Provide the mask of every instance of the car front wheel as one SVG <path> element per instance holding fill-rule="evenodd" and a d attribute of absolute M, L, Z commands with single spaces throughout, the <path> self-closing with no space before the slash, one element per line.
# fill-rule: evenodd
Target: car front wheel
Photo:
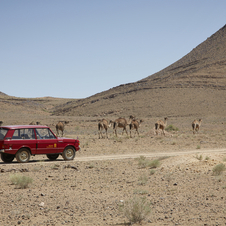
<path fill-rule="evenodd" d="M 7 163 L 11 163 L 15 157 L 15 155 L 14 155 L 3 153 L 0 154 L 1 156 L 1 158 L 3 162 Z"/>
<path fill-rule="evenodd" d="M 24 148 L 20 149 L 16 154 L 16 157 L 17 161 L 21 163 L 25 163 L 29 161 L 30 157 L 30 153 L 28 149 Z"/>
<path fill-rule="evenodd" d="M 72 147 L 66 147 L 63 152 L 62 155 L 62 156 L 65 161 L 72 160 L 74 159 L 75 155 L 75 149 Z"/>
<path fill-rule="evenodd" d="M 49 160 L 56 160 L 59 156 L 59 154 L 49 154 L 45 155 L 47 156 Z"/>

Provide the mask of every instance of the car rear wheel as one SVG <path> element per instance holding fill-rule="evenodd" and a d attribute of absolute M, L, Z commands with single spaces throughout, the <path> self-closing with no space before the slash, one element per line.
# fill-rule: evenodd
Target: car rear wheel
<path fill-rule="evenodd" d="M 1 157 L 2 161 L 6 163 L 10 163 L 14 160 L 15 156 L 15 155 L 8 154 L 4 153 L 1 153 Z"/>
<path fill-rule="evenodd" d="M 20 149 L 16 154 L 16 157 L 17 161 L 21 163 L 25 163 L 29 161 L 30 157 L 30 153 L 28 149 L 24 148 Z"/>
<path fill-rule="evenodd" d="M 45 155 L 47 156 L 49 160 L 56 160 L 59 156 L 59 154 L 49 154 Z"/>
<path fill-rule="evenodd" d="M 63 152 L 62 155 L 62 156 L 65 161 L 72 160 L 74 159 L 75 155 L 75 149 L 72 147 L 66 147 Z"/>

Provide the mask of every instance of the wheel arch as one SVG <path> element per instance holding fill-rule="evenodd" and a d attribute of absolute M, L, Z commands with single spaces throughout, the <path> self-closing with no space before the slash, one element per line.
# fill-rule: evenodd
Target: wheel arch
<path fill-rule="evenodd" d="M 18 152 L 22 149 L 27 149 L 30 153 L 30 155 L 32 155 L 31 150 L 30 148 L 26 146 L 23 146 L 19 148 L 16 153 Z"/>

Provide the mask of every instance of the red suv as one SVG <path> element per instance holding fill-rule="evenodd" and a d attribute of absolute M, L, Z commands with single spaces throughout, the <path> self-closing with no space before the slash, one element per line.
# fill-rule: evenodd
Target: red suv
<path fill-rule="evenodd" d="M 0 126 L 0 148 L 1 158 L 3 162 L 8 163 L 12 162 L 16 156 L 17 161 L 21 163 L 25 163 L 29 161 L 31 155 L 46 154 L 50 160 L 56 160 L 60 154 L 64 160 L 73 160 L 75 156 L 76 151 L 80 150 L 79 144 L 79 140 L 75 139 L 65 138 L 59 138 L 52 132 L 50 128 L 46 126 L 36 125 L 14 125 L 10 126 Z"/>

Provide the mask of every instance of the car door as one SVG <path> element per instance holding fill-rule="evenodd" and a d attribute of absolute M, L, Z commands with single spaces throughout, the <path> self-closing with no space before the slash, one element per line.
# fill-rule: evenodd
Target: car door
<path fill-rule="evenodd" d="M 49 154 L 58 153 L 57 140 L 56 136 L 55 136 L 49 128 L 36 128 L 35 130 L 37 141 L 37 145 L 36 154 Z"/>
<path fill-rule="evenodd" d="M 34 154 L 36 151 L 36 141 L 35 136 L 34 129 L 22 128 L 24 129 L 15 129 L 15 130 L 11 139 L 10 143 L 9 148 L 12 152 L 16 153 L 20 148 L 25 147 L 26 147 L 30 149 L 32 154 Z"/>

